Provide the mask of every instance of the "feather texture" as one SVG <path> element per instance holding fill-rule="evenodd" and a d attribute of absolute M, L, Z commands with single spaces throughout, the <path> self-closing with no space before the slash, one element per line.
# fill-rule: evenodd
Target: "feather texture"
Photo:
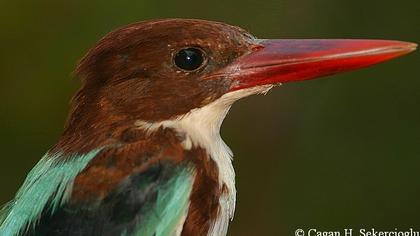
<path fill-rule="evenodd" d="M 174 131 L 169 130 L 163 130 L 154 135 L 145 135 L 136 131 L 131 135 L 126 135 L 125 143 L 110 145 L 95 150 L 83 155 L 65 155 L 61 154 L 53 155 L 46 154 L 32 170 L 14 199 L 1 211 L 0 236 L 49 236 L 118 235 L 135 236 L 139 235 L 152 236 L 165 236 L 180 235 L 182 231 L 189 211 L 191 194 L 195 183 L 197 166 L 190 160 L 190 155 L 197 158 L 197 154 L 203 152 L 199 150 L 184 152 Z M 163 146 L 151 144 L 159 140 Z"/>
<path fill-rule="evenodd" d="M 168 236 L 179 235 L 179 225 L 184 223 L 188 207 L 190 194 L 192 187 L 193 170 L 186 165 L 175 166 L 172 162 L 165 161 L 159 164 L 152 166 L 143 172 L 131 175 L 120 182 L 119 186 L 108 194 L 103 200 L 87 200 L 80 202 L 69 201 L 53 213 L 49 211 L 44 212 L 37 227 L 29 230 L 26 236 L 115 236 L 119 235 L 130 236 Z"/>
<path fill-rule="evenodd" d="M 86 166 L 92 158 L 101 150 L 97 149 L 82 155 L 75 154 L 63 159 L 61 154 L 50 155 L 47 153 L 29 173 L 24 183 L 17 193 L 14 199 L 10 202 L 1 210 L 0 217 L 0 235 L 9 236 L 18 235 L 27 231 L 30 226 L 33 226 L 45 208 L 49 208 L 53 212 L 60 206 L 67 201 L 72 188 L 73 180 Z"/>
<path fill-rule="evenodd" d="M 189 199 L 191 193 L 193 180 L 193 176 L 188 168 L 184 168 L 179 170 L 177 174 L 161 187 L 165 191 L 159 191 L 154 207 L 149 211 L 145 217 L 145 220 L 133 235 L 138 236 L 166 236 L 179 235 L 181 231 L 188 211 Z"/>

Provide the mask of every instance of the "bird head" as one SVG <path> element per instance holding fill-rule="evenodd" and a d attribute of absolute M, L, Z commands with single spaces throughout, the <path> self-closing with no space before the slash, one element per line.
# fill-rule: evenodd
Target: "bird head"
<path fill-rule="evenodd" d="M 75 74 L 83 79 L 82 87 L 73 100 L 73 107 L 67 126 L 73 134 L 76 130 L 97 130 L 101 132 L 112 130 L 118 127 L 129 126 L 139 120 L 154 123 L 183 116 L 195 109 L 204 107 L 229 94 L 238 94 L 230 102 L 242 97 L 265 91 L 273 85 L 290 82 L 310 79 L 365 67 L 411 52 L 416 48 L 415 44 L 396 41 L 372 40 L 282 40 L 258 39 L 241 28 L 222 23 L 201 20 L 165 19 L 135 23 L 113 31 L 100 40 L 81 61 Z"/>
<path fill-rule="evenodd" d="M 153 122 L 169 119 L 186 113 L 195 108 L 204 106 L 231 90 L 233 80 L 220 72 L 238 58 L 253 51 L 258 44 L 253 36 L 240 28 L 221 23 L 198 20 L 160 20 L 137 23 L 130 25 L 112 32 L 103 38 L 81 61 L 77 69 L 77 76 L 84 78 L 85 83 L 82 89 L 87 91 L 85 96 L 95 96 L 110 105 L 111 113 L 117 116 L 124 116 L 130 114 L 136 118 Z"/>

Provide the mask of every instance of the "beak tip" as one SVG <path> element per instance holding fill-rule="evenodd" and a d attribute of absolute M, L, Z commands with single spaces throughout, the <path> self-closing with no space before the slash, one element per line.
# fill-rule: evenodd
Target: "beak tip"
<path fill-rule="evenodd" d="M 395 43 L 394 46 L 390 46 L 389 51 L 388 51 L 392 56 L 386 60 L 399 57 L 404 56 L 413 52 L 417 50 L 418 45 L 416 43 L 400 41 L 395 41 L 396 45 Z M 388 50 L 384 50 L 384 55 L 388 54 L 385 52 Z"/>
<path fill-rule="evenodd" d="M 396 43 L 395 50 L 400 52 L 403 55 L 408 54 L 416 50 L 417 50 L 418 44 L 410 42 L 398 41 L 396 41 Z"/>
<path fill-rule="evenodd" d="M 237 60 L 234 65 L 239 71 L 235 70 L 237 83 L 235 89 L 253 87 L 258 85 L 282 83 L 312 79 L 367 67 L 376 64 L 390 60 L 410 53 L 416 50 L 418 45 L 415 43 L 391 40 L 339 39 L 317 39 L 297 40 L 289 39 L 287 40 L 263 40 L 259 41 L 259 46 L 252 52 Z"/>
<path fill-rule="evenodd" d="M 410 43 L 412 42 L 408 43 L 407 44 L 407 50 L 409 53 L 414 51 L 417 50 L 418 44 L 414 43 Z"/>

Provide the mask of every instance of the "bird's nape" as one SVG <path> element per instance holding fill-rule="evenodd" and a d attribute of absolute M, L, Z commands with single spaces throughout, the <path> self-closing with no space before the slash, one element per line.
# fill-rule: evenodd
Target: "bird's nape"
<path fill-rule="evenodd" d="M 232 153 L 220 136 L 220 127 L 232 104 L 238 99 L 267 91 L 275 84 L 305 80 L 361 68 L 385 61 L 410 52 L 416 48 L 415 44 L 396 41 L 370 40 L 260 40 L 240 28 L 223 23 L 190 19 L 164 19 L 136 23 L 118 29 L 108 34 L 95 45 L 81 61 L 75 73 L 84 82 L 72 101 L 72 106 L 64 132 L 58 141 L 32 170 L 13 201 L 0 212 L 0 235 L 14 236 L 55 235 L 70 235 L 105 236 L 124 235 L 165 236 L 172 235 L 193 236 L 197 235 L 222 236 L 227 234 L 228 225 L 234 214 L 236 197 L 235 174 L 232 163 Z"/>

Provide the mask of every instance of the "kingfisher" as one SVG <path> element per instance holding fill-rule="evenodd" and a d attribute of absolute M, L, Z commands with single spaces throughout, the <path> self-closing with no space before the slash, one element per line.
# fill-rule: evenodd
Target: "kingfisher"
<path fill-rule="evenodd" d="M 258 39 L 243 29 L 223 23 L 194 19 L 159 19 L 134 23 L 115 30 L 105 36 L 94 45 L 80 61 L 74 73 L 82 81 L 81 87 L 72 99 L 70 112 L 63 132 L 59 139 L 34 167 L 15 196 L 0 212 L 0 236 L 7 236 L 179 236 L 222 236 L 227 234 L 228 225 L 234 214 L 236 197 L 235 174 L 232 164 L 232 152 L 223 141 L 219 132 L 222 123 L 234 101 L 251 95 L 267 93 L 271 88 L 282 83 L 311 79 L 370 66 L 414 51 L 418 45 L 413 43 L 383 40 L 307 39 Z"/>

